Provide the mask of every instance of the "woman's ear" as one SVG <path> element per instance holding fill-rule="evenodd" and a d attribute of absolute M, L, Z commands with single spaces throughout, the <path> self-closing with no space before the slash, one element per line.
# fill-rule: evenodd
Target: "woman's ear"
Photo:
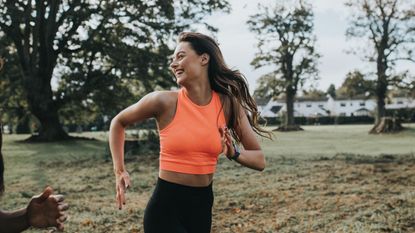
<path fill-rule="evenodd" d="M 201 55 L 201 61 L 203 66 L 208 64 L 209 62 L 210 57 L 209 54 L 205 53 Z"/>

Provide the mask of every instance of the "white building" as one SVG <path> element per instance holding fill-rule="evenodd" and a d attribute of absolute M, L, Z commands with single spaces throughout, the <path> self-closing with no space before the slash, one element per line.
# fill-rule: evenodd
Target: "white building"
<path fill-rule="evenodd" d="M 294 117 L 336 116 L 372 116 L 376 108 L 376 98 L 337 98 L 335 99 L 330 96 L 318 99 L 314 98 L 313 99 L 300 97 L 294 102 Z M 270 99 L 267 103 L 263 101 L 258 103 L 258 108 L 262 117 L 272 117 L 279 116 L 286 111 L 286 107 L 285 100 L 281 99 L 275 100 Z M 386 109 L 415 108 L 415 99 L 406 97 L 396 97 L 392 99 L 385 105 Z"/>

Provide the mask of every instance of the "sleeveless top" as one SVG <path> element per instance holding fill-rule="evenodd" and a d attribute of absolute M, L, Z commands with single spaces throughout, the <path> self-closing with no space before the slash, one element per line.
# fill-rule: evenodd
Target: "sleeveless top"
<path fill-rule="evenodd" d="M 160 140 L 160 169 L 164 170 L 190 174 L 210 174 L 215 172 L 219 154 L 222 152 L 221 137 L 218 129 L 225 126 L 225 118 L 220 98 L 217 92 L 212 91 L 212 97 L 209 104 L 202 106 L 197 105 L 191 101 L 182 87 L 178 92 L 177 106 L 175 115 L 172 121 L 164 128 L 159 132 Z"/>

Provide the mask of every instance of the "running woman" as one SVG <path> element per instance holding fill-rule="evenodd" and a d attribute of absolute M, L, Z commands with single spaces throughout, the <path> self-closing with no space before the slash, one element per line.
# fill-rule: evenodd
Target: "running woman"
<path fill-rule="evenodd" d="M 219 47 L 215 40 L 203 34 L 190 32 L 184 32 L 179 35 L 178 42 L 170 67 L 180 88 L 178 91 L 157 91 L 147 94 L 138 102 L 120 112 L 111 122 L 109 141 L 113 160 L 116 183 L 116 201 L 120 210 L 126 202 L 124 193 L 130 185 L 130 178 L 124 164 L 124 150 L 125 128 L 130 125 L 151 118 L 156 118 L 160 140 L 159 176 L 154 192 L 147 205 L 144 216 L 144 232 L 149 233 L 207 233 L 211 231 L 213 198 L 212 183 L 219 155 L 223 153 L 229 159 L 239 163 L 244 166 L 260 171 L 265 168 L 265 158 L 255 134 L 270 137 L 270 133 L 260 128 L 257 121 L 259 114 L 255 103 L 249 92 L 246 80 L 240 72 L 227 67 Z M 233 137 L 238 144 L 242 144 L 243 149 L 239 150 L 234 142 Z"/>

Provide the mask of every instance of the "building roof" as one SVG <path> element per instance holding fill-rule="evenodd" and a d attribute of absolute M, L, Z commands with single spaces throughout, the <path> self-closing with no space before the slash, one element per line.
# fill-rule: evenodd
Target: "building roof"
<path fill-rule="evenodd" d="M 267 104 L 269 102 L 271 98 L 269 97 L 266 98 L 262 97 L 254 96 L 254 99 L 257 105 L 259 106 L 263 106 Z"/>
<path fill-rule="evenodd" d="M 351 96 L 353 97 L 347 96 L 335 96 L 337 97 L 333 99 L 335 100 L 341 101 L 344 100 L 360 100 L 375 99 L 375 97 L 362 95 L 359 95 L 355 96 Z"/>

